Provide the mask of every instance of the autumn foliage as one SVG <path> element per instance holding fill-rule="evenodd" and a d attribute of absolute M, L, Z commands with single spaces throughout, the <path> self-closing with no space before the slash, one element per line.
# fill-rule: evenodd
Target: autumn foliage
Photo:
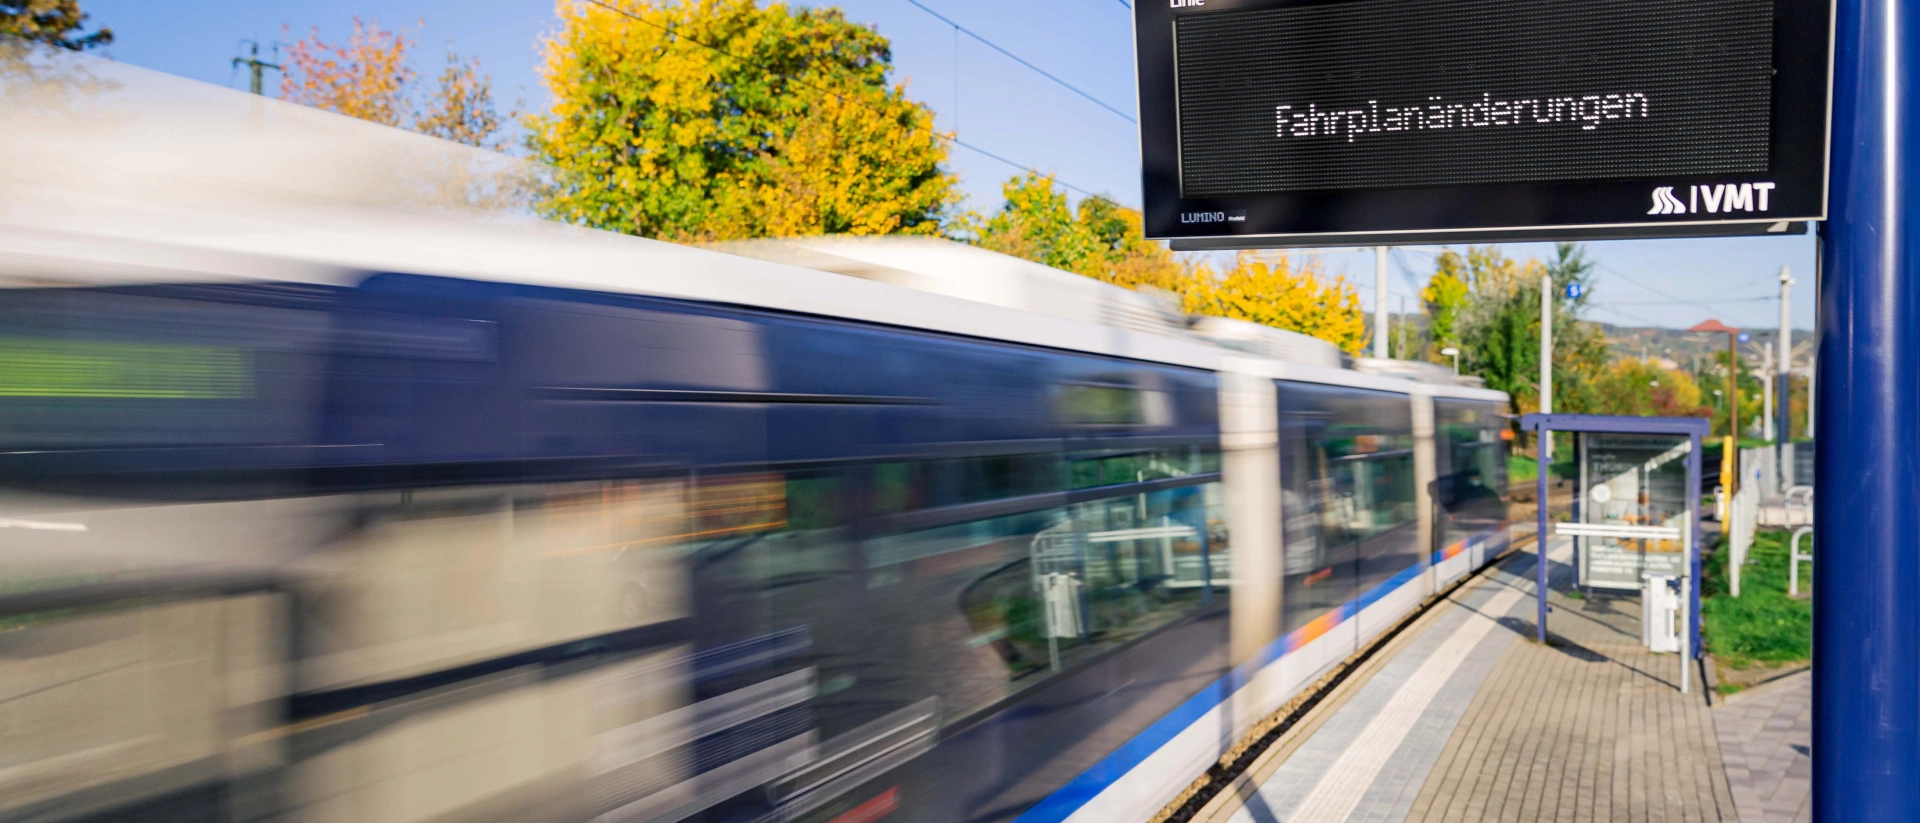
<path fill-rule="evenodd" d="M 1183 294 L 1183 305 L 1190 313 L 1241 319 L 1302 333 L 1333 343 L 1349 353 L 1358 353 L 1366 340 L 1365 326 L 1356 289 L 1342 276 L 1328 277 L 1319 261 L 1309 258 L 1304 264 L 1286 256 L 1244 250 L 1236 255 L 1234 265 L 1217 276 L 1204 266 L 1196 271 L 1192 284 Z"/>
<path fill-rule="evenodd" d="M 70 50 L 79 51 L 110 45 L 114 38 L 113 31 L 104 27 L 91 32 L 82 32 L 89 17 L 80 9 L 78 0 L 0 0 L 0 36 L 9 36 Z"/>
<path fill-rule="evenodd" d="M 353 31 L 346 43 L 337 45 L 321 41 L 317 27 L 309 36 L 294 43 L 288 52 L 281 84 L 281 97 L 288 101 L 390 126 L 400 126 L 407 113 L 402 91 L 413 77 L 405 56 L 413 41 L 405 31 L 389 31 L 355 17 Z"/>
<path fill-rule="evenodd" d="M 1341 277 L 1329 277 L 1316 262 L 1300 264 L 1287 257 L 1242 252 L 1225 271 L 1217 272 L 1203 260 L 1180 260 L 1162 243 L 1144 238 L 1141 213 L 1099 196 L 1086 197 L 1073 207 L 1051 177 L 1030 171 L 1003 184 L 1004 206 L 988 217 L 971 216 L 961 231 L 979 245 L 1125 287 L 1169 293 L 1187 313 L 1241 319 L 1307 334 L 1333 343 L 1350 352 L 1357 352 L 1364 339 L 1364 324 L 1356 290 Z"/>
<path fill-rule="evenodd" d="M 447 63 L 436 84 L 424 90 L 416 89 L 417 74 L 411 65 L 410 52 L 417 42 L 407 30 L 386 30 L 379 23 L 354 18 L 352 35 L 342 44 L 323 41 L 317 29 L 291 46 L 282 76 L 281 97 L 289 101 L 385 125 L 406 128 L 472 146 L 498 149 L 502 118 L 495 109 L 490 84 L 478 63 L 448 51 Z"/>
<path fill-rule="evenodd" d="M 535 156 L 559 170 L 561 183 L 544 205 L 551 217 L 609 230 L 687 242 L 819 234 L 938 233 L 956 196 L 953 177 L 946 172 L 947 143 L 933 131 L 932 111 L 907 99 L 904 86 L 890 82 L 891 56 L 888 41 L 871 28 L 848 22 L 838 9 L 760 5 L 752 0 L 617 0 L 620 11 L 578 0 L 558 0 L 559 28 L 546 43 L 542 75 L 553 100 L 552 110 L 526 119 Z"/>

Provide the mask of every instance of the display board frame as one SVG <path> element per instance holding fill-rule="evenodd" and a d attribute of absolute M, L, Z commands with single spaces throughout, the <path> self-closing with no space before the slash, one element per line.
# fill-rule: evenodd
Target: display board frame
<path fill-rule="evenodd" d="M 1156 0 L 1134 4 L 1141 144 L 1144 226 L 1147 237 L 1172 240 L 1176 250 L 1502 240 L 1609 239 L 1803 233 L 1806 221 L 1826 218 L 1833 38 L 1833 0 L 1773 0 L 1772 69 L 1767 171 L 1760 172 L 1408 185 L 1217 193 L 1188 197 L 1185 192 L 1176 28 L 1182 20 L 1238 12 L 1373 2 L 1378 0 Z M 1767 210 L 1708 211 L 1699 193 L 1768 185 Z M 1461 14 L 1490 1 L 1460 0 Z"/>

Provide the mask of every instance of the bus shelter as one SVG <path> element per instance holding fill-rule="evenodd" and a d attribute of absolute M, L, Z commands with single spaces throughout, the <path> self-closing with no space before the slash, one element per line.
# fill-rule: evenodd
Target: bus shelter
<path fill-rule="evenodd" d="M 1520 428 L 1541 435 L 1560 431 L 1573 436 L 1575 486 L 1569 521 L 1548 524 L 1549 453 L 1538 448 L 1537 533 L 1537 636 L 1545 643 L 1548 617 L 1546 548 L 1554 534 L 1573 538 L 1578 585 L 1587 589 L 1633 590 L 1642 593 L 1643 639 L 1654 651 L 1676 651 L 1682 655 L 1681 688 L 1687 690 L 1688 661 L 1698 657 L 1700 646 L 1700 542 L 1699 519 L 1702 441 L 1711 428 L 1707 419 L 1565 414 L 1524 414 Z M 1680 611 L 1682 628 L 1675 638 L 1670 630 L 1673 609 Z M 1663 619 L 1669 631 L 1659 630 Z"/>

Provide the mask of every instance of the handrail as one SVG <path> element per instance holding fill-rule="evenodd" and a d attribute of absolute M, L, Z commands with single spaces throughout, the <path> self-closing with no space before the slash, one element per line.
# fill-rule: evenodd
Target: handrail
<path fill-rule="evenodd" d="M 1792 515 L 1796 505 L 1796 500 L 1802 501 L 1800 507 L 1806 514 L 1806 523 L 1811 524 L 1814 516 L 1813 505 L 1814 500 L 1812 487 L 1805 485 L 1797 485 L 1787 490 L 1783 507 L 1783 515 L 1786 521 L 1786 525 L 1792 525 L 1793 521 Z"/>
<path fill-rule="evenodd" d="M 1791 597 L 1797 597 L 1799 585 L 1799 562 L 1804 561 L 1810 563 L 1814 560 L 1810 554 L 1802 554 L 1799 549 L 1801 538 L 1812 531 L 1812 526 L 1802 526 L 1795 529 L 1790 538 L 1790 574 L 1789 593 Z"/>

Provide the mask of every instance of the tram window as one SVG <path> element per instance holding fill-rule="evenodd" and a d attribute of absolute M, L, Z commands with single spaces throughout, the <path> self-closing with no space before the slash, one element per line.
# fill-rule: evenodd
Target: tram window
<path fill-rule="evenodd" d="M 1442 547 L 1483 537 L 1507 523 L 1507 459 L 1510 443 L 1502 437 L 1507 421 L 1494 402 L 1435 399 L 1437 469 L 1436 498 L 1440 512 L 1439 539 Z"/>
<path fill-rule="evenodd" d="M 1059 457 L 1051 452 L 964 458 L 887 462 L 873 467 L 873 511 L 877 514 L 894 514 L 913 510 L 1058 491 L 1061 487 Z"/>
<path fill-rule="evenodd" d="M 1407 395 L 1283 381 L 1280 385 L 1283 551 L 1285 625 L 1290 629 L 1301 627 L 1420 561 L 1412 454 L 1411 407 Z"/>
<path fill-rule="evenodd" d="M 1069 488 L 1075 490 L 1195 475 L 1219 471 L 1219 456 L 1217 450 L 1195 446 L 1181 446 L 1172 448 L 1096 452 L 1069 456 Z"/>
<path fill-rule="evenodd" d="M 870 684 L 854 699 L 894 706 L 938 694 L 946 717 L 958 719 L 1045 679 L 1048 674 L 1109 650 L 1191 613 L 1215 595 L 1208 587 L 1225 583 L 1225 535 L 1220 485 L 1208 484 L 1104 499 L 1070 506 L 873 539 L 862 544 L 868 587 L 856 609 L 867 615 L 868 640 L 852 653 L 868 657 L 891 679 Z M 1221 562 L 1209 574 L 1209 559 Z"/>

